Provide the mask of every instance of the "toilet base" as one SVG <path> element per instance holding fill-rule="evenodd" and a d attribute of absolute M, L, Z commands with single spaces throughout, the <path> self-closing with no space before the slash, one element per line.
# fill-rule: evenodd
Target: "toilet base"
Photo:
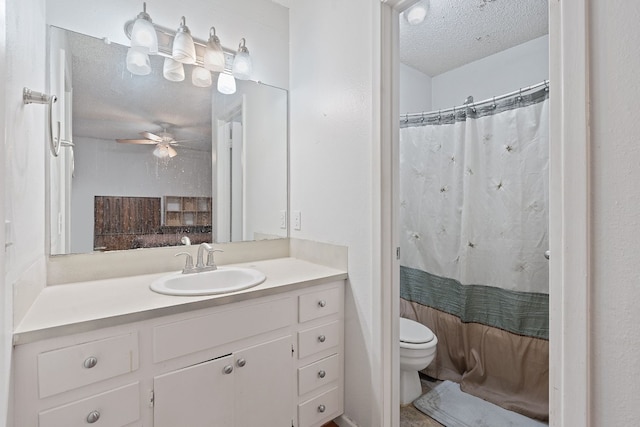
<path fill-rule="evenodd" d="M 418 371 L 402 370 L 401 368 L 400 373 L 400 404 L 403 405 L 409 404 L 419 397 L 420 397 L 422 393 L 422 389 L 419 375 Z"/>

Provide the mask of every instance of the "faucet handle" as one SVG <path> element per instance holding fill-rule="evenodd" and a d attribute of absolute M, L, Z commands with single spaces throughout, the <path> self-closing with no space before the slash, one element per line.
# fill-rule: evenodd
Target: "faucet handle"
<path fill-rule="evenodd" d="M 223 250 L 219 249 L 215 249 L 211 248 L 213 249 L 208 249 L 208 253 L 206 266 L 209 267 L 213 267 L 213 269 L 216 269 L 217 267 L 214 260 L 214 253 L 217 252 L 224 252 Z"/>
<path fill-rule="evenodd" d="M 186 252 L 181 252 L 176 254 L 173 256 L 178 256 L 185 255 L 186 257 L 185 266 L 183 270 L 182 269 L 183 274 L 185 274 L 193 271 L 194 270 L 193 259 L 192 255 L 190 253 Z"/>

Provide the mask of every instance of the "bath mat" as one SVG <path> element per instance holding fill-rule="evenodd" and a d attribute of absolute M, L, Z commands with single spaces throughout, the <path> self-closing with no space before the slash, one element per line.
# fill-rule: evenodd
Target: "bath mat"
<path fill-rule="evenodd" d="M 531 419 L 517 413 L 508 410 L 461 391 L 459 384 L 449 381 L 444 381 L 427 393 L 414 401 L 413 405 L 422 412 L 447 427 L 540 427 L 547 426 L 547 423 Z"/>

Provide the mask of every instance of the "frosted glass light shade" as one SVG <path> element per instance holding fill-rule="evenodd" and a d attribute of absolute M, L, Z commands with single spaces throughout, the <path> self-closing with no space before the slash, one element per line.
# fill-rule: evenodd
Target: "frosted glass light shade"
<path fill-rule="evenodd" d="M 218 77 L 217 88 L 218 91 L 223 94 L 232 94 L 236 92 L 236 84 L 235 79 L 232 75 L 224 73 L 220 73 Z"/>
<path fill-rule="evenodd" d="M 417 25 L 421 23 L 425 20 L 428 10 L 428 5 L 427 0 L 422 0 L 403 12 L 404 19 L 411 25 Z"/>
<path fill-rule="evenodd" d="M 153 155 L 161 159 L 172 158 L 176 156 L 177 152 L 168 144 L 157 144 L 153 152 Z"/>
<path fill-rule="evenodd" d="M 210 71 L 202 67 L 194 67 L 192 73 L 192 85 L 199 87 L 207 87 L 211 86 L 212 82 L 211 73 Z"/>
<path fill-rule="evenodd" d="M 130 47 L 127 52 L 126 60 L 126 64 L 127 70 L 133 74 L 138 75 L 148 75 L 151 71 L 150 62 L 147 49 L 142 47 Z"/>
<path fill-rule="evenodd" d="M 185 18 L 182 17 L 180 26 L 178 29 L 173 41 L 172 54 L 173 59 L 179 62 L 187 64 L 194 64 L 196 61 L 196 54 L 194 42 L 189 30 L 185 23 Z"/>
<path fill-rule="evenodd" d="M 139 16 L 134 23 L 131 34 L 131 47 L 143 47 L 147 48 L 150 54 L 158 54 L 158 44 L 157 35 L 152 23 L 148 20 Z"/>
<path fill-rule="evenodd" d="M 204 67 L 211 71 L 218 72 L 223 72 L 225 67 L 225 61 L 224 54 L 219 38 L 215 34 L 215 28 L 212 27 L 210 30 L 210 35 L 205 51 L 204 55 L 203 60 Z"/>
<path fill-rule="evenodd" d="M 163 75 L 165 79 L 176 82 L 183 81 L 185 77 L 184 67 L 182 63 L 176 61 L 171 58 L 165 58 L 163 66 Z"/>
<path fill-rule="evenodd" d="M 252 62 L 248 52 L 239 52 L 235 56 L 233 63 L 232 70 L 233 76 L 238 79 L 243 80 L 247 80 L 251 77 L 252 69 Z"/>

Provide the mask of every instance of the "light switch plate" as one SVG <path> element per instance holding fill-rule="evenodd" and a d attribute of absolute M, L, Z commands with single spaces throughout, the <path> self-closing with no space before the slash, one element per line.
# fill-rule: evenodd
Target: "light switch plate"
<path fill-rule="evenodd" d="M 293 211 L 293 226 L 294 230 L 301 230 L 301 211 Z"/>

